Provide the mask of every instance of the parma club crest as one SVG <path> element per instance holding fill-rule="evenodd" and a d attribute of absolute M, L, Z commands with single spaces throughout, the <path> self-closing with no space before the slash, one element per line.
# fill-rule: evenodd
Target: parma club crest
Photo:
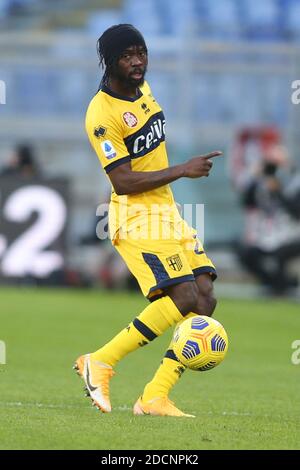
<path fill-rule="evenodd" d="M 167 262 L 170 268 L 171 268 L 175 271 L 179 271 L 181 270 L 183 265 L 180 257 L 179 254 L 176 254 L 166 259 Z"/>
<path fill-rule="evenodd" d="M 131 128 L 135 127 L 138 123 L 138 119 L 137 118 L 133 113 L 129 112 L 125 112 L 123 115 L 123 119 L 127 126 Z"/>

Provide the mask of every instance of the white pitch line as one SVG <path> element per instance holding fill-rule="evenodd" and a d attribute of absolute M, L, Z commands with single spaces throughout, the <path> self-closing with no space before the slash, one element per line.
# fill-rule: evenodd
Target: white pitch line
<path fill-rule="evenodd" d="M 0 402 L 0 407 L 14 408 L 15 407 L 33 408 L 66 409 L 83 408 L 83 405 L 52 404 L 41 403 L 9 402 Z M 211 415 L 234 416 L 253 416 L 253 414 L 247 412 L 243 413 L 232 411 L 215 412 L 209 411 L 205 412 L 193 411 L 199 415 Z M 128 407 L 128 405 L 122 405 L 114 408 L 114 409 L 120 411 L 131 411 L 133 407 Z"/>
<path fill-rule="evenodd" d="M 0 402 L 0 407 L 34 407 L 39 408 L 68 409 L 77 408 L 81 407 L 77 405 L 63 405 L 65 404 L 59 405 L 51 404 L 37 403 L 33 403 L 13 402 Z"/>
<path fill-rule="evenodd" d="M 0 402 L 0 407 L 22 407 L 26 408 L 31 407 L 41 408 L 60 409 L 66 409 L 83 408 L 83 406 L 81 405 L 77 405 L 57 404 L 35 403 L 13 402 Z M 123 406 L 115 407 L 116 410 L 123 411 L 127 411 L 133 409 L 125 405 L 121 405 Z"/>
<path fill-rule="evenodd" d="M 22 407 L 26 408 L 31 407 L 41 408 L 58 409 L 66 409 L 83 408 L 83 406 L 79 405 L 56 404 L 36 403 L 13 402 L 0 402 L 0 407 Z M 121 405 L 123 406 L 115 407 L 116 410 L 123 411 L 127 411 L 132 409 L 133 408 L 126 406 L 128 405 Z"/>

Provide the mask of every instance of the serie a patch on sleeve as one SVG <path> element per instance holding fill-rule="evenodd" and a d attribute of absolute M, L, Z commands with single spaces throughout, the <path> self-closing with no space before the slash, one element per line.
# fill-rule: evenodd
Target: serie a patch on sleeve
<path fill-rule="evenodd" d="M 112 141 L 107 140 L 103 142 L 102 141 L 101 146 L 102 150 L 104 154 L 107 159 L 111 159 L 115 157 L 117 155 L 116 151 L 111 142 Z"/>

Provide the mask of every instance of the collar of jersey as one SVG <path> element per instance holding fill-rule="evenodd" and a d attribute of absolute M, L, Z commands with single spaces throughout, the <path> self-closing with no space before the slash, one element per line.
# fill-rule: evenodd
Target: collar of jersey
<path fill-rule="evenodd" d="M 115 92 L 110 89 L 105 85 L 103 85 L 100 90 L 111 96 L 118 99 L 127 101 L 134 102 L 138 100 L 143 94 L 139 88 L 139 92 L 137 97 L 132 98 L 121 95 Z"/>

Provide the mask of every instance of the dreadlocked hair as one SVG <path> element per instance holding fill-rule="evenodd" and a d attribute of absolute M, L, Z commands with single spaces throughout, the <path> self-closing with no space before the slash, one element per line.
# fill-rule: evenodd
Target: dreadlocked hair
<path fill-rule="evenodd" d="M 99 60 L 99 64 L 100 69 L 104 70 L 104 72 L 98 88 L 98 92 L 102 87 L 103 85 L 107 84 L 107 83 L 109 76 L 109 67 L 106 66 L 104 57 L 103 53 L 101 49 L 101 39 L 100 37 L 97 41 L 96 50 L 97 48 L 97 53 Z"/>

